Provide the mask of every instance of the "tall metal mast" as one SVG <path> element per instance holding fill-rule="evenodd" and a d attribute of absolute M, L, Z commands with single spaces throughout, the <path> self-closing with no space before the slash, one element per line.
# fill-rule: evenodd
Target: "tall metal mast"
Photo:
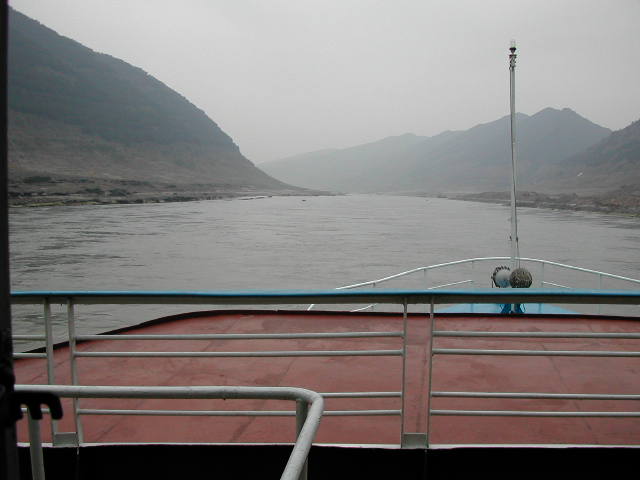
<path fill-rule="evenodd" d="M 509 61 L 510 79 L 510 119 L 511 141 L 512 176 L 511 201 L 511 234 L 510 238 L 511 250 L 511 269 L 519 267 L 519 253 L 517 223 L 516 196 L 516 156 L 515 133 L 515 84 L 516 48 L 515 41 L 511 40 Z"/>

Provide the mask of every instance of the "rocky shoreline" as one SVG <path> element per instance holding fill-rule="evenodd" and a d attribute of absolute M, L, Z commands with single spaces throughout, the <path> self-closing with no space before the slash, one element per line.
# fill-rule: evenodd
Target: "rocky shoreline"
<path fill-rule="evenodd" d="M 640 187 L 627 186 L 615 191 L 592 195 L 579 195 L 575 193 L 567 194 L 546 194 L 534 192 L 519 192 L 517 196 L 517 206 L 524 207 L 543 208 L 608 213 L 640 216 Z M 482 193 L 458 194 L 445 195 L 446 198 L 469 201 L 496 203 L 506 205 L 510 204 L 510 192 L 484 192 Z"/>

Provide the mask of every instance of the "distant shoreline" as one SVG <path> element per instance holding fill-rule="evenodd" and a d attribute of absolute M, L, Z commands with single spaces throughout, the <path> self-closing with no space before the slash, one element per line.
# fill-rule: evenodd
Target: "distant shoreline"
<path fill-rule="evenodd" d="M 635 191 L 627 191 L 630 189 L 622 189 L 617 191 L 591 196 L 580 196 L 576 194 L 543 194 L 535 192 L 522 192 L 518 194 L 517 205 L 521 207 L 541 208 L 574 211 L 585 211 L 599 213 L 619 214 L 630 216 L 640 216 L 640 194 Z M 482 192 L 484 193 L 460 194 L 454 194 L 442 195 L 446 198 L 458 200 L 510 205 L 510 196 L 508 192 Z"/>
<path fill-rule="evenodd" d="M 212 200 L 265 198 L 275 196 L 306 196 L 335 195 L 329 192 L 301 189 L 274 189 L 254 187 L 240 187 L 202 184 L 194 185 L 164 185 L 133 181 L 104 181 L 88 179 L 79 186 L 76 182 L 57 180 L 46 177 L 45 181 L 35 183 L 11 182 L 9 188 L 9 206 L 13 208 L 29 208 L 61 206 L 105 205 L 153 204 Z"/>
<path fill-rule="evenodd" d="M 248 200 L 266 198 L 277 196 L 333 196 L 342 194 L 324 191 L 302 190 L 291 190 L 273 191 L 254 189 L 248 189 L 241 191 L 211 189 L 210 191 L 192 190 L 186 188 L 175 191 L 171 190 L 159 191 L 160 190 L 129 192 L 109 190 L 81 193 L 62 193 L 43 190 L 10 195 L 9 204 L 10 208 L 31 208 L 61 206 L 106 205 L 155 204 L 213 200 L 244 199 Z M 518 207 L 524 207 L 602 213 L 640 217 L 640 193 L 621 190 L 593 196 L 580 196 L 576 194 L 544 194 L 533 192 L 521 192 L 518 196 Z M 415 193 L 411 196 L 448 198 L 447 199 L 509 205 L 510 199 L 508 192 L 484 192 L 480 193 L 435 194 Z"/>
<path fill-rule="evenodd" d="M 310 192 L 302 193 L 271 192 L 253 193 L 203 194 L 187 194 L 183 193 L 163 196 L 150 196 L 146 195 L 134 196 L 134 198 L 114 198 L 108 197 L 103 199 L 97 198 L 71 198 L 67 197 L 63 198 L 51 196 L 42 196 L 35 199 L 22 199 L 18 201 L 12 200 L 9 204 L 9 208 L 32 208 L 62 206 L 109 205 L 157 204 L 168 203 L 176 203 L 200 201 L 215 200 L 228 200 L 232 199 L 247 200 L 255 200 L 273 197 L 290 196 L 317 196 L 334 195 L 327 193 L 314 193 Z"/>

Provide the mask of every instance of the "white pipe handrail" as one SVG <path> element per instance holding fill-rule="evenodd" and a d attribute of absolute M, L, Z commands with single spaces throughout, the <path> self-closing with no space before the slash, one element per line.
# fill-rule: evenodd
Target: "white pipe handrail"
<path fill-rule="evenodd" d="M 476 262 L 497 261 L 510 261 L 511 257 L 498 256 L 494 257 L 482 257 L 466 259 L 438 264 L 419 267 L 392 275 L 374 280 L 338 287 L 335 290 L 344 290 L 357 288 L 385 282 L 412 274 L 418 272 L 424 272 L 459 265 Z M 640 279 L 636 279 L 632 278 L 584 268 L 546 260 L 523 257 L 517 259 L 522 262 L 528 262 L 546 265 L 552 265 L 564 269 L 597 275 L 601 275 L 605 277 L 640 284 Z"/>
<path fill-rule="evenodd" d="M 442 330 L 433 332 L 433 337 L 471 337 L 494 338 L 578 338 L 601 339 L 640 339 L 640 333 L 615 333 L 577 332 L 533 332 L 529 331 L 515 332 L 470 331 L 446 331 Z"/>
<path fill-rule="evenodd" d="M 260 399 L 290 400 L 298 402 L 304 402 L 310 405 L 306 410 L 305 418 L 300 419 L 299 433 L 288 461 L 281 477 L 282 480 L 297 480 L 303 472 L 308 455 L 319 425 L 323 412 L 323 397 L 316 392 L 307 389 L 291 387 L 246 387 L 224 386 L 190 386 L 168 387 L 128 386 L 76 386 L 54 385 L 15 385 L 16 392 L 26 392 L 51 393 L 60 397 L 77 398 L 101 398 L 192 399 Z M 40 438 L 35 438 L 36 448 L 42 449 Z"/>
<path fill-rule="evenodd" d="M 510 349 L 506 350 L 490 349 L 456 349 L 434 348 L 432 354 L 449 355 L 468 355 L 491 356 L 553 356 L 584 357 L 612 357 L 617 358 L 636 357 L 640 357 L 640 351 L 620 351 L 580 350 L 530 350 Z"/>
<path fill-rule="evenodd" d="M 497 416 L 520 417 L 578 417 L 601 418 L 611 417 L 620 418 L 629 418 L 640 417 L 640 412 L 625 412 L 611 411 L 607 412 L 597 411 L 580 411 L 576 412 L 564 411 L 536 411 L 504 410 L 500 411 L 492 410 L 451 410 L 433 409 L 430 413 L 435 416 Z"/>
<path fill-rule="evenodd" d="M 498 399 L 526 399 L 581 400 L 640 400 L 640 394 L 583 394 L 528 392 L 460 392 L 432 391 L 432 397 L 461 398 L 475 398 Z"/>
<path fill-rule="evenodd" d="M 155 357 L 159 358 L 163 357 L 178 358 L 194 357 L 201 358 L 234 358 L 257 357 L 309 357 L 332 356 L 400 356 L 403 354 L 402 350 L 314 350 L 310 351 L 262 351 L 222 352 L 194 351 L 161 351 L 157 352 L 151 351 L 111 351 L 89 352 L 76 352 L 74 357 L 137 357 L 146 358 Z"/>
<path fill-rule="evenodd" d="M 270 339 L 297 339 L 360 338 L 377 337 L 375 338 L 398 337 L 402 337 L 402 331 L 396 331 L 394 332 L 329 332 L 307 333 L 285 333 L 263 334 L 152 334 L 109 334 L 77 335 L 75 340 L 207 340 L 225 340 Z"/>

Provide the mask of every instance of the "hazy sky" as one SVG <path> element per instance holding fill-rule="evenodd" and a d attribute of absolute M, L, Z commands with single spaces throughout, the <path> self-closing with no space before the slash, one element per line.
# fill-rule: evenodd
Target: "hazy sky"
<path fill-rule="evenodd" d="M 99 52 L 107 53 L 140 67 L 182 94 L 204 111 L 230 135 L 249 159 L 258 162 L 325 148 L 350 146 L 408 132 L 430 136 L 445 130 L 465 129 L 508 114 L 508 45 L 513 37 L 518 43 L 517 109 L 530 115 L 548 106 L 558 108 L 569 107 L 598 124 L 616 130 L 640 118 L 640 0 L 385 0 L 10 0 L 10 5 L 47 26 Z"/>

